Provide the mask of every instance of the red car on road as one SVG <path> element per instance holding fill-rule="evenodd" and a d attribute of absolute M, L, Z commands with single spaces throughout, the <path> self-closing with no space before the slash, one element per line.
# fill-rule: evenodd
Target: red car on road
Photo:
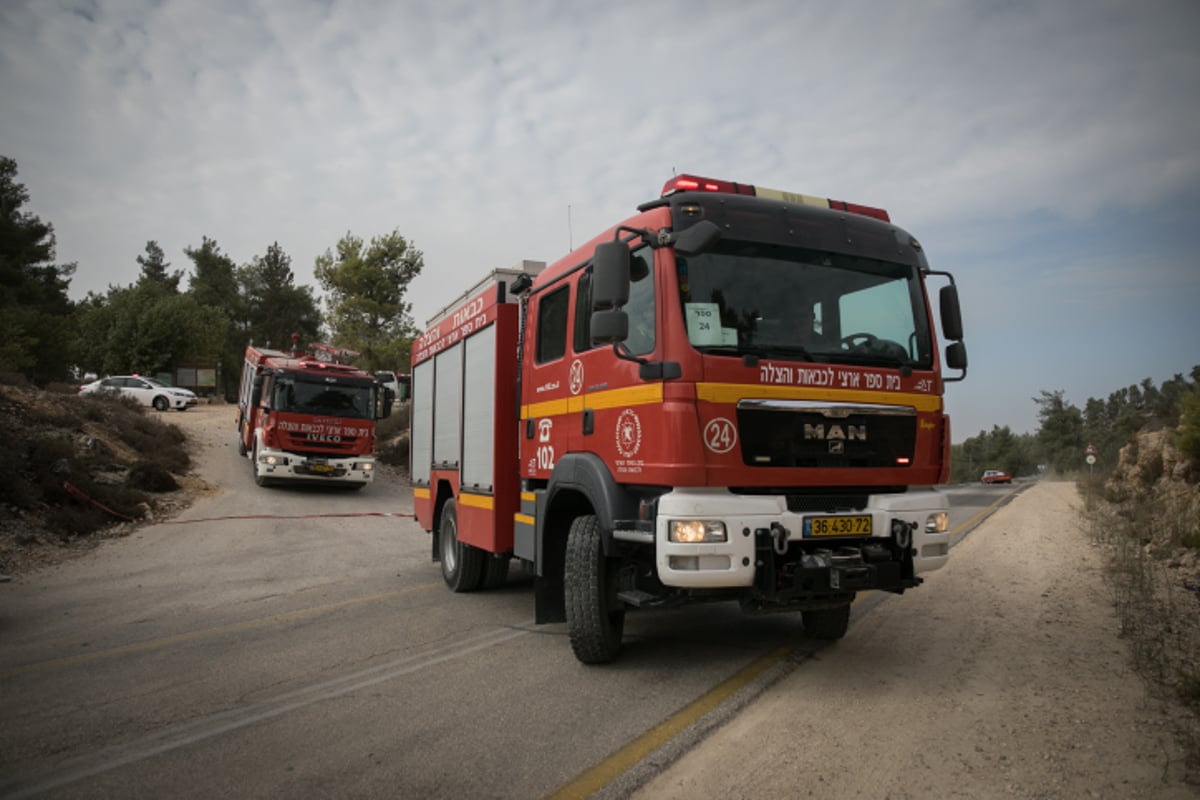
<path fill-rule="evenodd" d="M 1008 473 L 1000 470 L 986 470 L 981 477 L 981 482 L 987 484 L 1011 484 L 1012 480 L 1012 476 Z"/>

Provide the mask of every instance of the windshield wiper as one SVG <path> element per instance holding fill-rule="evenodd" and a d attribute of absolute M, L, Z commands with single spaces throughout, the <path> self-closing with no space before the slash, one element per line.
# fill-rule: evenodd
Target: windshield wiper
<path fill-rule="evenodd" d="M 836 361 L 844 363 L 878 366 L 913 367 L 916 363 L 907 357 L 902 358 L 879 353 L 858 353 L 845 352 L 836 354 Z"/>
<path fill-rule="evenodd" d="M 774 358 L 814 362 L 819 360 L 804 347 L 797 345 L 778 345 L 774 346 L 752 345 L 733 346 L 729 345 L 714 345 L 712 346 L 703 346 L 696 348 L 706 354 L 741 356 L 749 355 L 761 358 Z"/>

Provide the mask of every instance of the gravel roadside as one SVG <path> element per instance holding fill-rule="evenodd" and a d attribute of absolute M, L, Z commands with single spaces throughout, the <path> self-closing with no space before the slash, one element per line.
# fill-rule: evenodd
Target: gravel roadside
<path fill-rule="evenodd" d="M 837 798 L 1159 798 L 1166 800 L 1200 797 L 1200 788 L 1183 783 L 1182 755 L 1161 715 L 1135 675 L 1101 576 L 1102 556 L 1091 545 L 1076 516 L 1079 499 L 1073 483 L 1041 483 L 1022 494 L 956 547 L 949 566 L 930 575 L 921 590 L 882 604 L 858 621 L 843 641 L 822 650 L 632 796 L 645 799 L 804 797 Z"/>

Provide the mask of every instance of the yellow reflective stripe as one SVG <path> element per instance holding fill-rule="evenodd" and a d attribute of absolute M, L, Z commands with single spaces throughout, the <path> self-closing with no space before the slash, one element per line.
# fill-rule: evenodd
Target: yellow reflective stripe
<path fill-rule="evenodd" d="M 586 395 L 542 402 L 523 406 L 521 412 L 521 419 L 549 417 L 582 412 L 585 407 L 596 410 L 658 403 L 662 403 L 663 389 L 661 382 L 590 393 Z"/>
<path fill-rule="evenodd" d="M 520 500 L 528 502 L 536 502 L 536 494 L 532 492 L 520 492 Z"/>
<path fill-rule="evenodd" d="M 522 419 L 559 416 L 565 414 L 582 412 L 584 405 L 584 397 L 572 397 L 563 399 L 546 401 L 522 407 Z"/>
<path fill-rule="evenodd" d="M 418 488 L 414 487 L 413 492 L 414 499 L 430 499 L 431 495 L 431 490 L 428 488 Z"/>
<path fill-rule="evenodd" d="M 587 396 L 587 406 L 593 409 L 606 409 L 619 407 L 661 403 L 663 399 L 663 388 L 661 383 L 655 383 L 592 393 Z"/>
<path fill-rule="evenodd" d="M 494 497 L 487 495 L 483 495 L 460 493 L 458 500 L 462 505 L 486 509 L 490 510 L 494 508 Z"/>
<path fill-rule="evenodd" d="M 865 403 L 902 406 L 910 406 L 919 411 L 940 411 L 942 407 L 941 397 L 934 395 L 878 391 L 866 391 L 816 387 L 806 388 L 757 384 L 697 383 L 696 388 L 697 400 L 718 403 L 734 403 L 743 399 L 786 399 Z"/>
<path fill-rule="evenodd" d="M 530 526 L 535 525 L 536 520 L 532 516 L 521 514 L 514 514 L 514 521 L 519 524 L 530 525 Z"/>

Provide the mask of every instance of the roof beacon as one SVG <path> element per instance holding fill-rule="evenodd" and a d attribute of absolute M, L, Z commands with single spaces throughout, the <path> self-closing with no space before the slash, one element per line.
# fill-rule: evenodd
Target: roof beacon
<path fill-rule="evenodd" d="M 890 223 L 888 212 L 884 209 L 797 193 L 790 192 L 685 174 L 673 177 L 664 184 L 661 195 L 665 197 L 679 192 L 696 191 L 749 195 L 859 214 Z"/>

